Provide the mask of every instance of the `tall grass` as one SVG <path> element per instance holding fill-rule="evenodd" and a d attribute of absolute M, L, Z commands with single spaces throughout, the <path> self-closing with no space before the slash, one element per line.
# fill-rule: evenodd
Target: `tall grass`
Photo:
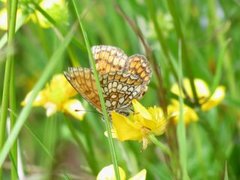
<path fill-rule="evenodd" d="M 16 96 L 14 88 L 14 71 L 15 71 L 12 54 L 8 54 L 7 56 L 5 68 L 4 81 L 2 99 L 1 109 L 0 124 L 0 149 L 2 149 L 6 138 L 5 136 L 6 132 L 6 128 L 8 109 L 8 105 L 13 111 L 16 110 L 16 100 L 15 96 Z M 8 33 L 7 44 L 8 50 L 11 47 L 14 41 L 15 31 L 16 18 L 16 14 L 18 2 L 17 0 L 13 1 L 12 0 L 10 4 L 9 2 L 8 13 L 8 21 L 7 19 L 8 25 Z M 15 169 L 17 162 L 17 148 L 16 144 L 15 144 L 12 150 L 12 162 L 16 165 L 12 167 L 12 176 L 17 179 L 16 171 L 16 167 Z M 11 117 L 11 126 L 13 126 L 15 122 L 15 118 L 12 114 Z M 2 178 L 2 169 L 0 165 L 0 178 Z"/>
<path fill-rule="evenodd" d="M 110 119 L 109 119 L 106 107 L 102 90 L 98 75 L 98 73 L 96 69 L 95 62 L 92 55 L 89 41 L 85 30 L 80 17 L 80 13 L 78 12 L 77 5 L 77 1 L 73 0 L 74 7 L 77 15 L 80 26 L 83 36 L 86 46 L 90 63 L 93 70 L 94 77 L 96 81 L 96 85 L 98 92 L 101 105 L 102 109 L 103 117 L 104 115 L 105 124 L 108 136 L 108 140 L 111 156 L 113 162 L 115 175 L 117 180 L 120 180 L 120 176 L 118 167 L 117 160 L 114 143 L 113 141 L 110 123 Z"/>

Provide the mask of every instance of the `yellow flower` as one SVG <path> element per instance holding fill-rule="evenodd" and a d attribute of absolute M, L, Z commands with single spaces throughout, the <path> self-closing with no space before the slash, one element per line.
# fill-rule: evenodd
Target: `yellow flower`
<path fill-rule="evenodd" d="M 44 0 L 40 2 L 39 6 L 52 18 L 59 24 L 66 24 L 66 23 L 68 19 L 68 12 L 67 3 L 64 1 L 66 0 Z M 50 28 L 52 25 L 45 17 L 41 12 L 37 11 L 35 11 L 35 14 L 32 14 L 31 17 L 33 21 L 39 23 L 40 26 L 44 28 Z"/>
<path fill-rule="evenodd" d="M 197 94 L 199 99 L 199 103 L 201 104 L 201 109 L 204 111 L 208 110 L 216 106 L 224 99 L 225 95 L 225 87 L 221 86 L 220 86 L 214 91 L 212 95 L 208 87 L 208 86 L 203 80 L 199 79 L 194 79 L 194 86 L 195 84 Z M 186 79 L 186 77 L 183 81 L 183 85 L 186 90 L 187 94 L 191 97 L 189 98 L 193 98 L 193 94 L 191 90 L 190 83 L 189 79 Z M 179 84 L 174 84 L 171 89 L 172 92 L 177 95 L 180 95 L 180 91 L 178 85 Z M 181 94 L 183 94 L 182 91 Z"/>
<path fill-rule="evenodd" d="M 7 18 L 7 10 L 4 6 L 4 8 L 0 10 L 0 29 L 6 31 L 8 29 Z M 17 17 L 16 24 L 17 24 L 16 27 L 18 27 L 18 25 L 23 23 L 25 17 L 24 16 L 21 10 L 19 8 L 17 11 L 17 15 L 16 19 Z"/>
<path fill-rule="evenodd" d="M 109 165 L 109 166 L 104 167 L 98 174 L 96 179 L 99 180 L 116 180 L 115 176 L 114 167 L 113 165 Z M 145 180 L 146 178 L 146 170 L 144 169 L 142 170 L 134 176 L 128 179 L 131 180 Z M 126 174 L 124 170 L 121 167 L 117 167 L 119 168 L 120 180 L 126 180 Z"/>
<path fill-rule="evenodd" d="M 48 83 L 42 91 L 41 90 L 33 103 L 33 106 L 41 106 L 45 108 L 46 110 L 46 116 L 50 116 L 59 111 L 70 114 L 71 115 L 77 119 L 82 120 L 85 113 L 85 110 L 82 105 L 81 102 L 76 99 L 69 99 L 72 97 L 76 95 L 77 93 L 68 82 L 64 76 L 65 75 L 59 74 L 54 76 L 49 85 Z M 22 103 L 22 105 L 26 105 L 28 103 L 28 99 L 31 93 L 32 92 L 28 93 L 26 97 Z"/>
<path fill-rule="evenodd" d="M 185 124 L 189 124 L 189 123 L 198 121 L 198 116 L 196 112 L 191 108 L 185 105 L 183 105 L 183 117 Z M 168 107 L 168 113 L 173 115 L 172 118 L 175 124 L 177 124 L 177 123 L 179 119 L 180 109 L 180 105 L 178 101 L 176 100 L 172 100 L 170 105 Z"/>
<path fill-rule="evenodd" d="M 17 22 L 16 20 L 17 25 L 16 27 L 23 24 L 23 22 L 25 22 L 29 20 L 31 20 L 36 23 L 38 23 L 41 27 L 45 28 L 49 28 L 53 26 L 52 25 L 46 17 L 38 10 L 32 9 L 36 6 L 30 2 L 24 1 L 20 1 L 19 4 L 17 11 Z M 58 24 L 67 24 L 68 18 L 69 16 L 68 11 L 67 4 L 65 0 L 43 0 L 39 2 L 39 7 L 44 11 Z M 6 0 L 3 0 L 3 7 L 0 11 L 0 29 L 5 30 L 7 30 L 7 9 Z"/>
<path fill-rule="evenodd" d="M 111 113 L 113 126 L 114 130 L 112 131 L 116 133 L 116 137 L 121 141 L 132 140 L 139 140 L 143 142 L 143 146 L 144 150 L 147 146 L 148 142 L 148 135 L 152 134 L 156 135 L 160 135 L 164 133 L 166 128 L 167 122 L 167 121 L 164 116 L 164 114 L 161 108 L 155 107 L 151 107 L 147 109 L 143 106 L 136 100 L 133 100 L 132 103 L 133 103 L 134 113 L 130 114 L 129 118 L 118 113 L 114 112 Z"/>

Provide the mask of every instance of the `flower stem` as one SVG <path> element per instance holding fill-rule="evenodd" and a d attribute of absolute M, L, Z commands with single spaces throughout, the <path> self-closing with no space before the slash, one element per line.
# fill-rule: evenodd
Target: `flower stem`
<path fill-rule="evenodd" d="M 148 136 L 152 143 L 153 143 L 158 147 L 165 153 L 170 157 L 171 157 L 171 152 L 168 146 L 167 146 L 159 141 L 155 136 L 151 134 L 151 135 Z"/>
<path fill-rule="evenodd" d="M 16 140 L 20 131 L 26 120 L 31 110 L 34 99 L 36 98 L 38 93 L 42 88 L 45 84 L 48 79 L 51 75 L 55 68 L 57 66 L 61 59 L 63 53 L 67 47 L 71 40 L 73 36 L 76 29 L 76 26 L 74 25 L 61 43 L 60 45 L 55 52 L 54 52 L 47 65 L 39 80 L 34 87 L 31 95 L 29 98 L 28 104 L 26 105 L 20 113 L 16 121 L 16 123 L 11 132 L 7 140 L 2 148 L 0 152 L 0 167 L 2 167 L 2 165 L 8 154 L 12 146 Z M 2 108 L 4 110 L 3 105 Z M 1 117 L 3 116 L 1 113 Z M 1 134 L 2 136 L 2 132 L 1 130 Z"/>
<path fill-rule="evenodd" d="M 83 36 L 86 46 L 88 53 L 89 58 L 91 66 L 93 70 L 94 77 L 96 82 L 96 86 L 98 91 L 100 101 L 102 109 L 102 112 L 105 120 L 105 124 L 108 135 L 108 140 L 111 156 L 113 162 L 115 174 L 116 179 L 119 180 L 120 180 L 119 168 L 118 167 L 117 159 L 115 147 L 112 137 L 110 122 L 107 112 L 106 106 L 105 105 L 105 101 L 102 92 L 102 90 L 99 79 L 95 64 L 95 62 L 92 56 L 92 55 L 88 38 L 83 26 L 80 16 L 80 13 L 78 12 L 77 3 L 76 5 L 77 1 L 76 0 L 72 0 L 78 19 Z"/>
<path fill-rule="evenodd" d="M 81 150 L 86 158 L 87 162 L 88 162 L 89 166 L 91 169 L 93 174 L 96 175 L 97 175 L 98 171 L 97 162 L 95 158 L 94 154 L 90 153 L 87 152 L 86 147 L 84 147 L 84 145 L 76 132 L 76 131 L 73 126 L 69 119 L 64 118 L 67 125 L 69 129 L 69 130 L 71 133 L 78 146 Z M 91 148 L 90 146 L 89 148 Z"/>
<path fill-rule="evenodd" d="M 12 69 L 11 67 L 12 74 L 10 82 L 10 104 L 9 104 L 11 112 L 10 113 L 10 132 L 11 132 L 16 122 L 16 117 L 14 113 L 15 113 L 17 109 L 16 102 L 16 96 L 15 81 L 15 77 L 14 60 L 12 63 Z M 18 148 L 18 144 L 16 140 L 11 150 L 11 179 L 14 180 L 19 179 L 18 176 L 18 156 L 17 152 Z"/>
<path fill-rule="evenodd" d="M 154 31 L 155 29 L 156 34 L 164 55 L 167 61 L 168 61 L 169 67 L 171 70 L 175 79 L 176 81 L 177 79 L 177 75 L 176 68 L 175 68 L 171 58 L 169 50 L 167 46 L 167 43 L 164 37 L 161 27 L 159 25 L 157 18 L 156 11 L 156 7 L 154 5 L 153 0 L 145 0 L 145 2 L 147 5 L 148 10 L 149 14 L 154 26 Z"/>
<path fill-rule="evenodd" d="M 186 130 L 183 115 L 183 106 L 184 104 L 181 91 L 180 90 L 179 102 L 180 106 L 179 121 L 177 125 L 177 137 L 179 149 L 179 159 L 181 167 L 182 175 L 182 179 L 185 180 L 189 180 L 189 178 L 187 170 L 187 149 L 186 134 Z M 178 61 L 179 65 L 178 76 L 179 82 L 179 87 L 182 87 L 182 81 L 183 77 L 182 68 L 182 52 L 183 50 L 181 46 L 182 46 L 182 42 L 180 40 L 179 45 L 179 57 Z"/>
<path fill-rule="evenodd" d="M 11 70 L 13 67 L 12 65 L 13 57 L 11 53 L 8 53 L 5 67 L 4 82 L 3 88 L 2 103 L 1 107 L 0 124 L 0 151 L 3 147 L 3 146 L 5 139 L 6 129 L 7 111 L 9 103 L 9 92 L 10 82 L 12 74 L 13 71 Z M 10 49 L 12 45 L 14 38 L 15 33 L 16 15 L 18 0 L 11 0 L 10 2 L 10 6 L 8 9 L 8 39 L 7 48 Z M 2 179 L 2 167 L 0 164 L 0 179 Z"/>
<path fill-rule="evenodd" d="M 180 40 L 182 44 L 181 49 L 182 52 L 181 57 L 186 63 L 186 66 L 191 67 L 191 62 L 188 56 L 187 52 L 187 48 L 184 35 L 182 30 L 179 17 L 177 13 L 176 7 L 173 0 L 167 0 L 168 5 L 169 9 L 170 12 L 173 18 L 174 25 L 175 27 L 179 42 Z M 194 99 L 194 103 L 195 105 L 199 105 L 198 98 L 195 85 L 194 86 L 194 81 L 193 72 L 191 68 L 188 68 L 188 72 L 187 70 L 189 76 L 190 84 Z"/>

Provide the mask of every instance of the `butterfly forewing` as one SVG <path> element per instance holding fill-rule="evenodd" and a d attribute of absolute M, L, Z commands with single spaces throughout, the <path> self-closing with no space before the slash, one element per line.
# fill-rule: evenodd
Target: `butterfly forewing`
<path fill-rule="evenodd" d="M 90 69 L 86 68 L 76 67 L 78 68 L 69 68 L 67 73 L 66 71 L 64 74 L 65 76 L 70 83 L 75 89 L 78 93 L 80 93 L 83 98 L 84 98 L 89 102 L 99 111 L 100 111 L 101 107 L 99 99 L 98 93 L 93 75 Z"/>
<path fill-rule="evenodd" d="M 116 47 L 110 46 L 102 45 L 100 46 L 93 46 L 92 49 L 93 56 L 96 62 L 96 68 L 100 75 L 103 74 L 110 72 L 118 71 L 122 71 L 124 68 L 126 64 L 128 56 L 127 58 L 127 56 L 122 50 Z"/>
<path fill-rule="evenodd" d="M 116 47 L 110 46 L 101 45 L 99 46 L 93 46 L 92 49 L 93 56 L 96 62 L 96 68 L 98 72 L 101 86 L 105 101 L 106 106 L 108 111 L 112 111 L 114 110 L 122 113 L 126 112 L 131 103 L 132 99 L 140 99 L 147 90 L 147 86 L 150 81 L 151 73 L 151 69 L 149 64 L 147 60 L 144 56 L 140 55 L 133 55 L 128 58 L 126 54 L 120 49 Z M 101 113 L 101 106 L 95 82 L 93 75 L 92 70 L 87 68 L 69 68 L 68 72 L 64 74 L 68 80 L 75 89 L 89 102 Z"/>

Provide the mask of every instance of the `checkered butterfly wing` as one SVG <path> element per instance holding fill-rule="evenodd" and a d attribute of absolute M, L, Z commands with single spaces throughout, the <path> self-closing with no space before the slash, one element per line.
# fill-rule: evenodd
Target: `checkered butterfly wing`
<path fill-rule="evenodd" d="M 70 67 L 72 68 L 68 68 L 68 72 L 64 72 L 65 77 L 78 93 L 91 104 L 99 111 L 101 110 L 101 107 L 97 89 L 96 86 L 95 80 L 92 73 L 90 69 L 86 68 L 78 67 Z"/>
<path fill-rule="evenodd" d="M 100 77 L 100 82 L 104 93 L 103 94 L 104 96 L 107 109 L 110 111 L 114 110 L 118 112 L 127 112 L 127 109 L 131 103 L 132 99 L 137 99 L 141 96 L 143 83 L 142 79 L 139 79 L 137 76 L 132 74 L 128 72 L 121 71 L 118 71 L 114 72 L 110 72 Z"/>
<path fill-rule="evenodd" d="M 144 95 L 148 88 L 148 84 L 149 84 L 152 73 L 148 60 L 144 57 L 146 56 L 135 54 L 137 55 L 133 55 L 128 58 L 128 63 L 126 67 L 127 71 L 132 74 L 139 78 L 140 80 L 141 78 L 142 84 L 140 88 L 140 94 L 134 99 L 139 99 Z"/>
<path fill-rule="evenodd" d="M 138 99 L 141 94 L 143 81 L 132 74 L 121 71 L 114 72 L 110 72 L 100 76 L 100 81 L 106 105 L 108 111 L 117 110 L 115 111 L 123 112 L 131 103 L 132 99 Z M 84 98 L 96 108 L 101 113 L 101 106 L 93 74 L 90 69 L 78 67 L 79 68 L 69 68 L 68 72 L 65 72 L 65 76 L 71 84 L 82 96 Z"/>
<path fill-rule="evenodd" d="M 96 62 L 96 68 L 99 74 L 100 81 L 107 109 L 109 111 L 115 110 L 119 112 L 123 112 L 130 106 L 132 99 L 140 99 L 147 89 L 147 86 L 150 80 L 151 74 L 151 70 L 147 60 L 144 56 L 140 55 L 134 55 L 128 58 L 124 52 L 121 49 L 111 46 L 100 45 L 102 46 L 94 46 L 92 49 L 93 55 Z M 91 70 L 86 68 L 69 68 L 69 70 L 65 75 L 68 80 L 77 91 L 101 113 L 101 107 L 97 90 L 94 79 L 93 74 Z"/>
<path fill-rule="evenodd" d="M 101 46 L 93 46 L 92 49 L 92 53 L 94 58 L 96 62 L 96 68 L 98 72 L 100 75 L 105 74 L 110 72 L 121 71 L 125 68 L 128 58 L 126 54 L 120 49 L 116 47 L 104 45 L 99 45 Z"/>

